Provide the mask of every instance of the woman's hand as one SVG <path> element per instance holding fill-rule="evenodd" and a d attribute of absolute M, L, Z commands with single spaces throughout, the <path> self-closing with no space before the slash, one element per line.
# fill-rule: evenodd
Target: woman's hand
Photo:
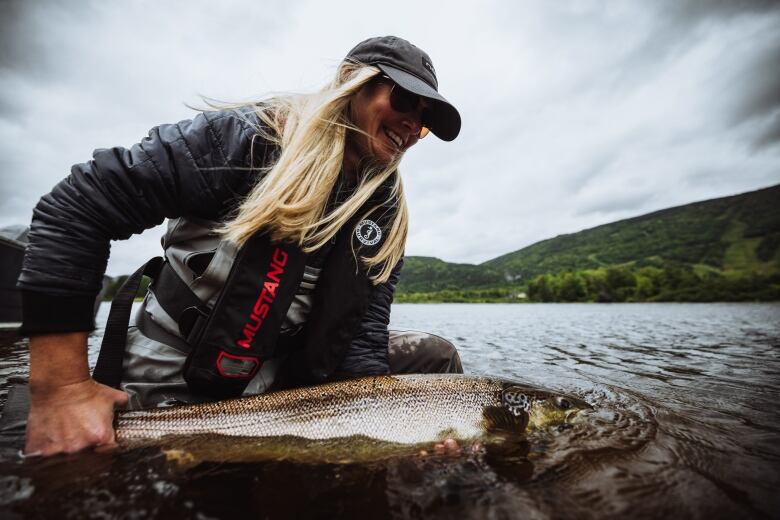
<path fill-rule="evenodd" d="M 114 408 L 125 406 L 128 398 L 126 393 L 95 382 L 90 376 L 87 363 L 87 332 L 70 333 L 33 336 L 30 341 L 30 386 L 31 404 L 27 425 L 25 454 L 29 456 L 38 455 L 46 456 L 64 452 L 70 453 L 92 446 L 112 446 L 115 442 L 113 423 Z"/>
<path fill-rule="evenodd" d="M 31 405 L 27 424 L 25 454 L 29 456 L 39 455 L 46 456 L 64 452 L 71 453 L 92 446 L 111 446 L 115 444 L 113 421 L 115 407 L 123 407 L 127 402 L 127 393 L 99 384 L 90 378 L 83 381 L 68 384 L 42 392 L 31 391 Z"/>

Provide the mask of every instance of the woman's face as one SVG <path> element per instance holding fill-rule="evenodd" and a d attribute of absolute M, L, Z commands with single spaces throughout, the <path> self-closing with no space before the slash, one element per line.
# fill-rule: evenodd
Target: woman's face
<path fill-rule="evenodd" d="M 416 143 L 421 129 L 421 114 L 426 105 L 423 99 L 415 110 L 405 113 L 398 112 L 391 107 L 390 96 L 393 83 L 389 80 L 379 79 L 371 82 L 361 89 L 352 102 L 352 113 L 353 123 L 367 135 L 352 132 L 349 136 L 349 144 L 353 152 L 358 153 L 358 160 L 368 158 L 380 164 L 387 164 Z"/>

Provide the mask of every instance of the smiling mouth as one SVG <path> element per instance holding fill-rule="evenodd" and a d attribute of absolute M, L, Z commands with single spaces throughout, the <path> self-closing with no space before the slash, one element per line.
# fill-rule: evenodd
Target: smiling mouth
<path fill-rule="evenodd" d="M 388 137 L 390 141 L 395 147 L 397 151 L 401 151 L 403 148 L 403 144 L 404 142 L 400 135 L 390 129 L 386 127 L 383 127 L 384 133 Z"/>

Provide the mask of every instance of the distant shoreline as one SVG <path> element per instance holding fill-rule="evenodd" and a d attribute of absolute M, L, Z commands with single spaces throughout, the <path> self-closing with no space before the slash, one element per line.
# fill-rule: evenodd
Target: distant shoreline
<path fill-rule="evenodd" d="M 540 301 L 522 300 L 493 300 L 489 301 L 479 300 L 429 300 L 423 301 L 401 297 L 395 297 L 392 303 L 415 304 L 450 304 L 454 303 L 473 304 L 510 304 L 514 305 L 537 304 L 641 304 L 686 303 L 708 304 L 723 303 L 780 303 L 779 299 L 769 300 L 663 300 L 627 301 L 597 302 L 599 301 L 548 301 L 544 302 Z"/>

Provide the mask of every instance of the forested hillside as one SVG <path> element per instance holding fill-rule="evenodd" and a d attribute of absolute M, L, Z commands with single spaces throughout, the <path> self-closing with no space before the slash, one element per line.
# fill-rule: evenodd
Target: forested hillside
<path fill-rule="evenodd" d="M 522 299 L 522 293 L 537 301 L 752 300 L 780 299 L 780 185 L 757 191 L 675 207 L 542 241 L 479 265 L 452 264 L 430 257 L 408 257 L 398 289 L 400 301 L 500 301 Z"/>

